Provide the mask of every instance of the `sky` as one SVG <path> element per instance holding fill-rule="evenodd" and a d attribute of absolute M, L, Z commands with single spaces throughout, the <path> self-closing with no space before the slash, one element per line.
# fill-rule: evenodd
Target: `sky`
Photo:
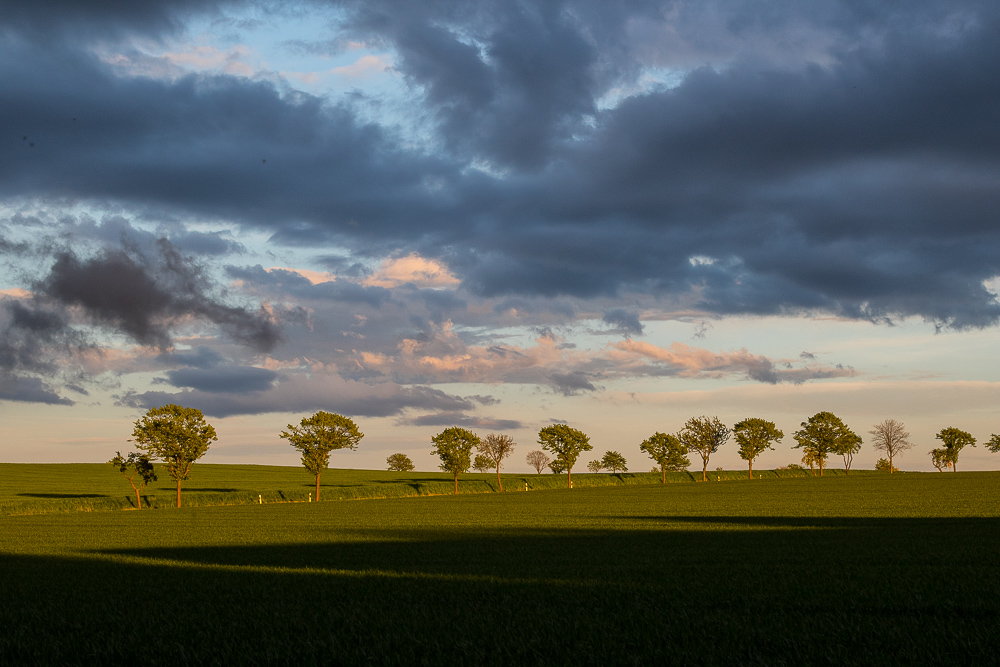
<path fill-rule="evenodd" d="M 379 469 L 392 452 L 406 452 L 421 470 L 435 470 L 430 438 L 449 425 L 510 434 L 518 445 L 504 469 L 524 473 L 540 427 L 564 422 L 589 434 L 593 448 L 577 465 L 616 449 L 636 472 L 653 467 L 638 445 L 655 432 L 677 432 L 691 416 L 714 415 L 730 425 L 748 416 L 773 420 L 786 438 L 754 463 L 762 469 L 800 461 L 792 433 L 817 411 L 833 411 L 866 441 L 854 465 L 871 468 L 879 457 L 867 432 L 885 418 L 905 422 L 915 446 L 895 462 L 904 470 L 932 470 L 928 453 L 942 427 L 957 426 L 983 442 L 1000 429 L 1000 300 L 1000 4 L 980 2 L 742 1 L 272 2 L 193 0 L 6 0 L 0 42 L 0 458 L 12 462 L 103 461 L 128 448 L 133 423 L 149 408 L 171 402 L 201 409 L 220 434 L 203 462 L 297 465 L 297 454 L 277 434 L 319 409 L 351 416 L 366 435 L 356 451 L 334 452 L 330 466 Z M 960 470 L 997 469 L 1000 458 L 980 447 L 962 452 Z M 710 467 L 743 468 L 732 441 L 711 458 Z"/>

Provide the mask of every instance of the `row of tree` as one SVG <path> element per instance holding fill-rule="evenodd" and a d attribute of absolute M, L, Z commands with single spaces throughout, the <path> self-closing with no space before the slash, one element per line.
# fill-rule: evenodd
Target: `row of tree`
<path fill-rule="evenodd" d="M 170 404 L 151 409 L 135 423 L 131 441 L 139 451 L 123 456 L 119 451 L 110 462 L 130 481 L 140 508 L 140 491 L 156 478 L 152 462 L 160 460 L 176 483 L 176 505 L 181 506 L 181 482 L 189 477 L 193 463 L 204 455 L 217 437 L 214 427 L 206 421 L 200 410 Z M 710 456 L 734 437 L 739 447 L 739 455 L 748 462 L 748 473 L 751 478 L 753 461 L 785 436 L 772 422 L 759 418 L 747 418 L 730 428 L 715 417 L 700 416 L 689 419 L 677 434 L 655 433 L 640 444 L 640 449 L 658 464 L 665 483 L 666 472 L 686 469 L 690 464 L 687 454 L 696 453 L 703 459 L 702 480 L 706 480 Z M 331 451 L 339 449 L 356 449 L 364 435 L 351 418 L 321 410 L 280 432 L 280 436 L 301 453 L 302 464 L 315 478 L 315 497 L 319 501 L 321 474 L 328 468 Z M 471 468 L 496 470 L 499 489 L 504 490 L 500 473 L 504 460 L 512 454 L 516 443 L 510 436 L 491 433 L 483 439 L 468 429 L 455 426 L 445 429 L 431 439 L 442 470 L 453 473 L 455 494 L 458 490 L 458 476 Z M 801 425 L 793 435 L 807 463 L 818 465 L 821 476 L 829 455 L 842 455 L 848 473 L 855 455 L 860 449 L 863 440 L 831 412 L 819 412 Z M 547 466 L 555 473 L 566 473 L 568 486 L 572 488 L 572 470 L 580 454 L 593 449 L 586 434 L 565 424 L 553 424 L 538 431 L 540 449 L 528 453 L 527 461 L 539 473 Z M 892 459 L 913 446 L 902 423 L 888 419 L 872 427 L 874 449 L 887 453 L 889 471 L 895 470 Z M 956 471 L 960 450 L 977 442 L 971 434 L 950 426 L 936 434 L 943 446 L 931 450 L 932 462 L 940 470 L 948 466 Z M 617 472 L 627 470 L 625 458 L 618 452 L 610 451 L 587 467 L 592 471 L 607 469 Z M 397 453 L 386 459 L 390 470 L 413 470 L 413 463 L 405 454 Z M 1000 435 L 994 434 L 986 446 L 991 452 L 1000 452 Z"/>

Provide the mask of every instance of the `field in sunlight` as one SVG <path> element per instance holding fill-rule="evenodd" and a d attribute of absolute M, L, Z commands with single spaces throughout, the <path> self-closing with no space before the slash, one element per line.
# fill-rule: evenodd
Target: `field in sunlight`
<path fill-rule="evenodd" d="M 0 516 L 0 663 L 257 664 L 261 663 L 510 664 L 674 662 L 680 664 L 955 664 L 993 660 L 1000 597 L 1000 473 L 937 473 L 764 480 L 744 483 L 651 485 L 337 502 L 182 508 L 175 510 Z"/>

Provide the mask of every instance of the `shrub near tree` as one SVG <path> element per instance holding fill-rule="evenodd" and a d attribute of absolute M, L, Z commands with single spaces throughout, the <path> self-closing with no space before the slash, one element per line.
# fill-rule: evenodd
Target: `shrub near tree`
<path fill-rule="evenodd" d="M 500 471 L 503 465 L 503 460 L 511 455 L 515 447 L 515 443 L 512 437 L 500 434 L 495 434 L 491 433 L 485 437 L 477 447 L 481 454 L 490 464 L 488 467 L 495 467 L 499 490 L 503 491 L 502 481 Z"/>
<path fill-rule="evenodd" d="M 411 459 L 406 455 L 402 453 L 395 453 L 386 458 L 386 463 L 387 461 L 389 471 L 408 472 L 414 470 L 415 467 Z"/>
<path fill-rule="evenodd" d="M 582 432 L 565 424 L 555 424 L 539 430 L 538 441 L 543 450 L 550 452 L 555 456 L 555 460 L 550 466 L 555 473 L 557 466 L 560 472 L 565 471 L 568 475 L 568 487 L 572 489 L 571 470 L 581 452 L 593 450 L 589 442 L 589 437 Z"/>
<path fill-rule="evenodd" d="M 472 463 L 472 451 L 479 444 L 480 440 L 476 434 L 466 429 L 459 427 L 450 427 L 432 438 L 434 445 L 433 453 L 441 459 L 440 469 L 453 474 L 454 482 L 454 492 L 457 496 L 458 490 L 457 483 L 459 475 L 468 471 Z"/>
<path fill-rule="evenodd" d="M 320 501 L 320 483 L 322 472 L 328 468 L 331 451 L 339 449 L 356 449 L 364 435 L 350 418 L 337 414 L 320 411 L 313 415 L 302 419 L 299 425 L 288 424 L 286 431 L 280 432 L 280 437 L 287 440 L 296 449 L 300 452 L 302 465 L 315 477 L 315 500 Z"/>
<path fill-rule="evenodd" d="M 954 427 L 949 427 L 941 430 L 935 437 L 943 442 L 947 460 L 951 465 L 953 471 L 957 472 L 957 463 L 960 451 L 967 446 L 976 446 L 976 439 L 969 433 Z"/>
<path fill-rule="evenodd" d="M 793 447 L 803 449 L 805 453 L 804 462 L 808 456 L 818 467 L 823 477 L 824 465 L 829 455 L 834 454 L 839 454 L 845 457 L 845 464 L 849 466 L 851 460 L 860 447 L 861 443 L 861 438 L 847 427 L 841 419 L 832 413 L 824 411 L 816 414 L 807 421 L 801 423 L 801 430 L 795 432 L 794 437 L 798 443 Z"/>
<path fill-rule="evenodd" d="M 542 470 L 548 466 L 551 460 L 543 451 L 537 450 L 533 450 L 526 455 L 526 462 L 536 469 L 536 474 L 541 474 Z"/>
<path fill-rule="evenodd" d="M 662 477 L 662 483 L 665 483 L 665 471 L 678 471 L 686 469 L 691 463 L 687 456 L 688 450 L 676 435 L 656 432 L 640 444 L 640 450 L 644 452 L 658 464 Z"/>
<path fill-rule="evenodd" d="M 621 453 L 614 451 L 607 451 L 601 459 L 601 464 L 603 468 L 610 470 L 613 474 L 617 474 L 621 472 L 627 472 L 627 461 Z"/>
<path fill-rule="evenodd" d="M 116 452 L 116 456 L 108 462 L 118 469 L 129 482 L 135 494 L 137 509 L 142 509 L 140 493 L 150 482 L 157 480 L 153 464 L 147 455 L 134 452 L 129 453 L 128 457 L 123 457 L 120 452 Z"/>
<path fill-rule="evenodd" d="M 739 456 L 748 462 L 748 475 L 751 480 L 753 460 L 767 449 L 773 449 L 772 443 L 780 441 L 784 435 L 782 431 L 776 428 L 775 423 L 759 418 L 747 418 L 736 424 L 733 430 L 735 438 L 739 447 Z"/>
<path fill-rule="evenodd" d="M 939 472 L 943 472 L 943 469 L 947 467 L 953 466 L 948 457 L 949 455 L 946 449 L 942 448 L 935 448 L 930 451 L 932 462 Z"/>
<path fill-rule="evenodd" d="M 703 459 L 702 481 L 707 481 L 707 468 L 710 456 L 729 440 L 732 431 L 727 427 L 716 417 L 701 416 L 689 419 L 677 436 L 688 450 L 698 453 Z"/>
<path fill-rule="evenodd" d="M 887 419 L 875 425 L 869 433 L 873 436 L 872 446 L 878 451 L 886 452 L 888 465 L 887 470 L 891 473 L 896 471 L 893 461 L 894 457 L 899 455 L 903 451 L 912 448 L 913 443 L 908 440 L 910 436 L 902 423 L 892 419 Z"/>
<path fill-rule="evenodd" d="M 150 409 L 145 415 L 135 422 L 132 441 L 138 449 L 145 451 L 151 459 L 163 462 L 168 472 L 176 482 L 176 507 L 181 508 L 181 481 L 188 479 L 193 463 L 206 453 L 211 443 L 218 439 L 214 427 L 207 423 L 202 412 L 194 408 L 188 408 L 173 404 Z"/>

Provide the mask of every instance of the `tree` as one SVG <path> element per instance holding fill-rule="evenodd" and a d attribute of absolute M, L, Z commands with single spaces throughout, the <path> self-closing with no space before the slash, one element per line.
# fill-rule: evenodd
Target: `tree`
<path fill-rule="evenodd" d="M 480 443 L 480 439 L 475 433 L 460 427 L 449 427 L 431 439 L 435 446 L 432 453 L 437 455 L 441 460 L 440 469 L 453 474 L 454 478 L 454 494 L 458 493 L 457 483 L 459 474 L 467 472 L 470 468 L 472 451 Z"/>
<path fill-rule="evenodd" d="M 551 460 L 544 452 L 537 450 L 533 450 L 527 454 L 526 459 L 527 463 L 536 469 L 536 474 L 541 474 L 542 470 L 550 464 Z"/>
<path fill-rule="evenodd" d="M 710 456 L 729 440 L 732 432 L 716 417 L 711 418 L 704 416 L 690 418 L 677 436 L 688 451 L 695 451 L 703 458 L 703 481 L 707 481 L 706 471 Z"/>
<path fill-rule="evenodd" d="M 894 472 L 898 472 L 898 469 L 892 466 L 889 460 L 883 457 L 876 462 L 875 467 L 876 471 L 893 473 Z"/>
<path fill-rule="evenodd" d="M 943 428 L 936 436 L 936 439 L 941 440 L 947 453 L 947 459 L 951 464 L 953 471 L 957 472 L 957 463 L 961 449 L 967 446 L 976 446 L 976 439 L 969 433 L 954 427 Z"/>
<path fill-rule="evenodd" d="M 939 472 L 943 472 L 944 468 L 953 466 L 948 457 L 949 456 L 947 450 L 943 448 L 936 448 L 929 451 L 932 459 L 932 464 L 937 468 Z"/>
<path fill-rule="evenodd" d="M 188 408 L 172 404 L 150 409 L 145 415 L 135 422 L 131 440 L 137 448 L 146 452 L 151 459 L 162 461 L 171 477 L 176 481 L 176 507 L 181 508 L 181 483 L 188 478 L 193 463 L 204 455 L 212 442 L 217 440 L 216 430 L 207 423 L 202 412 L 194 408 Z"/>
<path fill-rule="evenodd" d="M 602 465 L 601 460 L 592 460 L 587 465 L 587 470 L 591 473 L 600 473 L 603 469 Z"/>
<path fill-rule="evenodd" d="M 115 457 L 108 462 L 118 469 L 129 482 L 135 494 L 137 509 L 141 510 L 142 506 L 140 495 L 141 490 L 151 482 L 157 480 L 153 465 L 148 455 L 132 452 L 124 458 L 118 450 Z"/>
<path fill-rule="evenodd" d="M 515 447 L 515 443 L 512 437 L 500 434 L 495 434 L 491 433 L 485 437 L 477 448 L 481 453 L 491 464 L 489 467 L 495 467 L 499 489 L 502 493 L 503 489 L 500 471 L 504 459 L 511 455 Z"/>
<path fill-rule="evenodd" d="M 992 434 L 990 439 L 985 445 L 988 450 L 993 453 L 1000 453 L 1000 435 Z"/>
<path fill-rule="evenodd" d="M 823 476 L 825 461 L 830 454 L 839 454 L 845 457 L 845 464 L 849 465 L 854 453 L 860 449 L 861 438 L 845 425 L 841 419 L 832 413 L 824 411 L 816 414 L 807 421 L 801 423 L 802 429 L 795 432 L 794 437 L 798 443 L 794 448 L 802 448 L 806 456 L 811 458 L 820 469 L 820 476 Z M 808 462 L 804 456 L 804 462 Z"/>
<path fill-rule="evenodd" d="M 483 474 L 492 467 L 492 462 L 485 456 L 481 454 L 477 454 L 473 459 L 472 468 Z"/>
<path fill-rule="evenodd" d="M 548 465 L 550 471 L 554 474 L 561 474 L 567 472 L 567 466 L 566 462 L 558 459 L 554 459 Z"/>
<path fill-rule="evenodd" d="M 767 449 L 773 449 L 772 443 L 780 441 L 784 435 L 782 431 L 776 428 L 775 423 L 759 418 L 747 418 L 735 425 L 733 430 L 735 438 L 739 447 L 739 456 L 749 463 L 748 471 L 749 477 L 752 480 L 752 467 L 754 459 Z"/>
<path fill-rule="evenodd" d="M 816 476 L 815 471 L 815 467 L 818 462 L 817 456 L 814 452 L 806 451 L 801 459 L 803 464 L 808 465 L 811 471 L 813 476 Z"/>
<path fill-rule="evenodd" d="M 911 436 L 905 429 L 904 424 L 893 419 L 887 419 L 874 425 L 869 433 L 873 436 L 873 447 L 878 451 L 885 452 L 888 458 L 888 469 L 889 473 L 896 471 L 892 459 L 903 451 L 912 448 L 914 444 L 907 439 Z"/>
<path fill-rule="evenodd" d="M 560 469 L 568 473 L 568 487 L 572 488 L 571 474 L 572 468 L 580 454 L 584 451 L 589 451 L 593 449 L 589 442 L 589 437 L 582 432 L 565 424 L 554 424 L 540 430 L 538 436 L 538 442 L 544 450 L 551 452 L 555 457 L 555 463 Z M 551 463 L 550 468 L 556 469 Z"/>
<path fill-rule="evenodd" d="M 641 443 L 640 450 L 644 452 L 659 465 L 662 476 L 662 483 L 665 483 L 665 474 L 667 470 L 676 471 L 684 470 L 690 465 L 690 461 L 687 457 L 688 450 L 676 435 L 657 432 Z"/>
<path fill-rule="evenodd" d="M 628 471 L 626 459 L 619 452 L 613 451 L 609 451 L 605 453 L 600 462 L 603 468 L 609 469 L 614 474 Z"/>
<path fill-rule="evenodd" d="M 408 472 L 414 470 L 415 467 L 411 459 L 406 455 L 402 453 L 396 453 L 386 458 L 389 471 Z"/>
<path fill-rule="evenodd" d="M 364 436 L 352 419 L 341 415 L 318 410 L 313 416 L 303 418 L 298 426 L 289 424 L 286 431 L 280 432 L 280 437 L 289 441 L 292 446 L 300 452 L 302 465 L 315 477 L 315 496 L 317 503 L 320 499 L 320 486 L 321 474 L 329 465 L 330 452 L 336 449 L 356 449 L 359 442 Z"/>

